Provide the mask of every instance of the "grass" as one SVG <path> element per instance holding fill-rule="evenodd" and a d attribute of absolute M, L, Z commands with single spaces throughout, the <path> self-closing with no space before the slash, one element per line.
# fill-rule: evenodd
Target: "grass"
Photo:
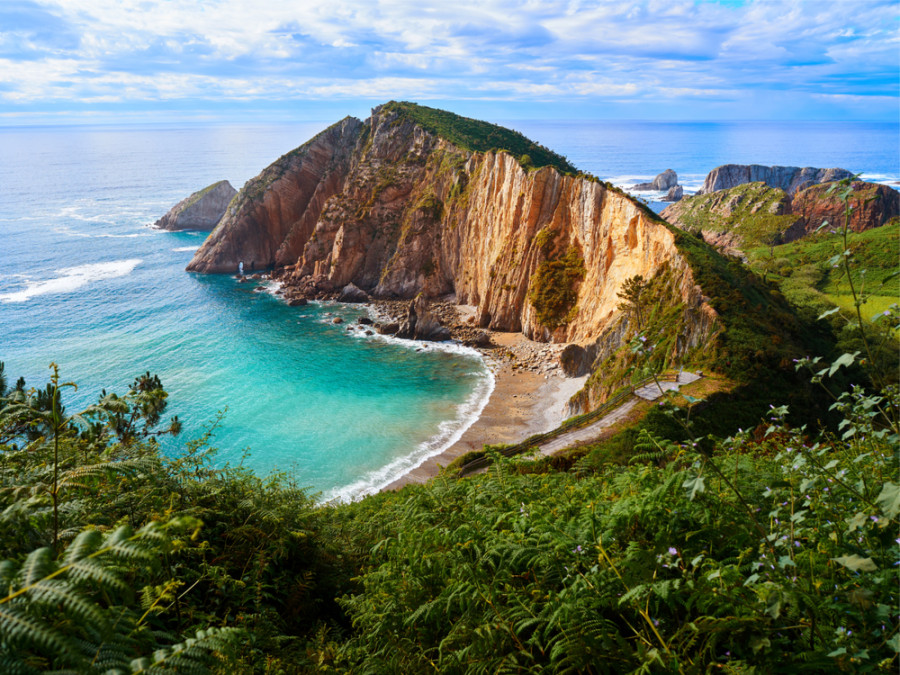
<path fill-rule="evenodd" d="M 693 197 L 683 200 L 671 208 L 678 213 L 677 220 L 680 227 L 687 230 L 720 233 L 732 233 L 740 239 L 742 246 L 778 243 L 783 232 L 799 218 L 794 215 L 778 215 L 787 201 L 787 194 L 780 189 L 769 187 L 764 183 L 756 182 L 743 184 L 730 189 Z"/>
<path fill-rule="evenodd" d="M 856 318 L 849 285 L 842 266 L 835 264 L 834 258 L 842 253 L 843 246 L 841 236 L 824 231 L 791 243 L 773 247 L 758 247 L 747 251 L 750 267 L 760 275 L 777 283 L 790 301 L 801 308 L 808 308 L 817 314 L 837 305 L 848 319 Z M 868 300 L 863 307 L 863 316 L 869 318 L 900 301 L 900 276 L 895 276 L 900 266 L 900 223 L 895 221 L 878 228 L 848 235 L 850 250 L 854 260 L 854 284 L 868 295 Z"/>
<path fill-rule="evenodd" d="M 530 140 L 521 133 L 490 123 L 457 115 L 453 113 L 408 102 L 391 101 L 382 107 L 382 112 L 395 112 L 426 130 L 443 138 L 462 149 L 475 152 L 505 151 L 512 154 L 523 167 L 530 169 L 552 166 L 562 173 L 575 173 L 576 169 L 570 164 L 566 158 Z"/>

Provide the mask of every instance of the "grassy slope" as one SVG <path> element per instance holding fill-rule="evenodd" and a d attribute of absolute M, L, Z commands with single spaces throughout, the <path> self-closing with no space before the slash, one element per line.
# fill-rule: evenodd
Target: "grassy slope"
<path fill-rule="evenodd" d="M 747 255 L 752 269 L 779 284 L 787 298 L 799 306 L 808 307 L 815 312 L 821 312 L 836 305 L 846 312 L 848 317 L 855 312 L 849 284 L 842 267 L 836 267 L 829 261 L 842 251 L 842 238 L 826 231 L 794 242 L 772 248 L 762 247 L 747 250 Z M 892 304 L 900 301 L 900 278 L 890 276 L 897 271 L 900 254 L 900 223 L 896 221 L 882 227 L 849 235 L 850 247 L 854 257 L 854 284 L 857 289 L 863 288 L 871 297 L 863 308 L 865 318 L 883 311 Z"/>
<path fill-rule="evenodd" d="M 426 130 L 447 140 L 460 148 L 475 152 L 487 152 L 493 150 L 506 150 L 517 158 L 525 165 L 530 162 L 522 162 L 522 156 L 527 155 L 533 168 L 551 166 L 563 173 L 573 173 L 577 170 L 562 156 L 546 148 L 531 141 L 520 133 L 494 124 L 457 115 L 453 113 L 408 102 L 391 101 L 382 110 L 399 112 Z"/>
<path fill-rule="evenodd" d="M 687 198 L 672 208 L 680 212 L 678 219 L 680 227 L 687 230 L 701 230 L 718 233 L 732 232 L 740 237 L 744 247 L 777 242 L 781 233 L 797 220 L 797 216 L 776 214 L 779 204 L 787 197 L 783 191 L 760 182 L 743 184 L 730 189 Z M 724 215 L 729 207 L 734 210 L 731 215 Z"/>

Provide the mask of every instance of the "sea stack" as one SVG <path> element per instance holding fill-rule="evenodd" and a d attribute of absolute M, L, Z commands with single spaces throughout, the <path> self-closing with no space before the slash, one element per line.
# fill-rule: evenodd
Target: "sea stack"
<path fill-rule="evenodd" d="M 193 230 L 210 231 L 215 227 L 224 215 L 229 204 L 237 192 L 227 180 L 222 180 L 194 193 L 174 206 L 153 225 L 159 229 L 172 230 Z"/>

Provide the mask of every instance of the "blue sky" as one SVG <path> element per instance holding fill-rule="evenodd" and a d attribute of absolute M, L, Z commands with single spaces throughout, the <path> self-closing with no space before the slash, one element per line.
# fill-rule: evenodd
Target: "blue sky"
<path fill-rule="evenodd" d="M 895 0 L 752 1 L 648 0 L 643 1 L 449 0 L 0 0 L 0 125 L 68 122 L 334 119 L 347 114 L 365 116 L 371 106 L 392 99 L 409 100 L 489 119 L 576 118 L 691 120 L 752 119 L 758 120 L 831 119 L 897 121 L 900 113 L 900 4 Z"/>

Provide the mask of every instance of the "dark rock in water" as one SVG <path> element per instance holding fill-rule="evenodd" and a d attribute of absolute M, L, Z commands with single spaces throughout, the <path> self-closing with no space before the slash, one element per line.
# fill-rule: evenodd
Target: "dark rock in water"
<path fill-rule="evenodd" d="M 338 299 L 339 302 L 346 303 L 366 303 L 369 299 L 368 294 L 352 283 L 350 283 L 344 286 Z"/>
<path fill-rule="evenodd" d="M 361 325 L 373 325 L 373 321 L 369 318 L 364 316 L 357 319 L 357 323 Z"/>
<path fill-rule="evenodd" d="M 287 303 L 289 307 L 304 306 L 308 304 L 307 300 L 303 298 L 291 298 Z"/>
<path fill-rule="evenodd" d="M 256 273 L 249 276 L 249 278 L 253 280 L 259 280 L 263 277 L 258 273 Z"/>
<path fill-rule="evenodd" d="M 400 327 L 398 323 L 389 323 L 387 324 L 376 324 L 375 328 L 378 333 L 384 335 L 393 335 L 397 333 Z"/>
<path fill-rule="evenodd" d="M 851 172 L 840 168 L 823 169 L 812 167 L 805 167 L 746 165 L 726 164 L 713 169 L 707 176 L 702 187 L 696 194 L 705 194 L 720 190 L 732 188 L 745 183 L 756 182 L 763 182 L 770 186 L 784 190 L 791 198 L 799 191 L 816 184 L 852 178 Z"/>
<path fill-rule="evenodd" d="M 365 333 L 366 336 L 371 336 L 374 334 L 373 331 L 369 330 L 366 330 Z"/>
<path fill-rule="evenodd" d="M 343 319 L 340 317 L 336 317 L 332 319 L 331 323 L 334 324 L 341 324 L 343 323 Z"/>
<path fill-rule="evenodd" d="M 254 293 L 255 292 L 262 292 L 266 291 L 266 287 L 262 286 L 257 286 L 253 288 Z"/>
<path fill-rule="evenodd" d="M 673 202 L 680 201 L 683 197 L 683 187 L 679 185 L 675 185 L 669 189 L 666 195 L 662 199 L 662 201 Z"/>
<path fill-rule="evenodd" d="M 250 278 L 244 277 L 243 276 L 238 278 L 238 283 L 248 283 L 252 280 L 248 279 Z"/>
<path fill-rule="evenodd" d="M 445 341 L 451 338 L 449 329 L 441 325 L 436 317 L 428 308 L 428 300 L 421 292 L 409 305 L 407 316 L 400 326 L 395 336 L 402 338 L 430 341 Z"/>
<path fill-rule="evenodd" d="M 652 182 L 635 184 L 632 189 L 638 191 L 659 191 L 668 190 L 677 185 L 677 173 L 670 169 L 656 176 Z"/>
<path fill-rule="evenodd" d="M 559 358 L 561 368 L 564 374 L 568 377 L 579 377 L 588 374 L 590 371 L 591 361 L 589 353 L 582 346 L 575 344 L 569 344 L 561 352 Z"/>
<path fill-rule="evenodd" d="M 222 218 L 230 202 L 237 192 L 229 182 L 223 180 L 194 193 L 174 206 L 170 211 L 155 223 L 155 227 L 168 230 L 196 230 L 211 231 Z"/>

